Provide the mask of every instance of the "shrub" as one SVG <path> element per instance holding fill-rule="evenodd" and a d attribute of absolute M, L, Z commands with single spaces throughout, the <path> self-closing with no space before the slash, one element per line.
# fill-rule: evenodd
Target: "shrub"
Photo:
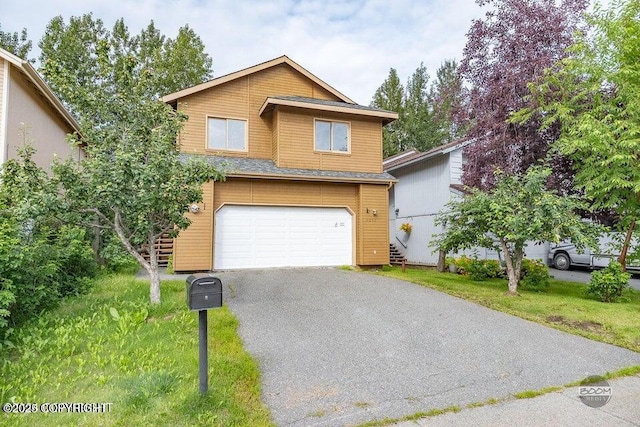
<path fill-rule="evenodd" d="M 628 282 L 631 275 L 623 271 L 621 264 L 616 261 L 612 261 L 607 267 L 601 270 L 593 272 L 590 280 L 589 287 L 585 293 L 596 297 L 603 302 L 616 302 L 622 296 L 622 292 L 629 286 Z"/>
<path fill-rule="evenodd" d="M 63 226 L 57 231 L 58 235 L 52 249 L 56 255 L 57 271 L 60 295 L 63 296 L 84 294 L 89 288 L 91 283 L 90 278 L 94 277 L 97 271 L 97 264 L 94 253 L 88 242 L 86 230 L 82 228 L 73 226 Z"/>
<path fill-rule="evenodd" d="M 34 150 L 27 145 L 20 150 L 20 160 L 10 160 L 2 165 L 0 180 L 0 346 L 5 344 L 12 327 L 36 316 L 43 310 L 56 304 L 61 297 L 83 293 L 89 288 L 97 266 L 84 228 L 69 225 L 77 219 L 70 206 L 58 203 L 59 193 L 54 181 L 30 159 Z"/>
<path fill-rule="evenodd" d="M 486 260 L 488 259 L 481 260 L 464 256 L 460 257 L 453 261 L 457 268 L 460 274 L 468 274 L 473 281 L 482 281 L 487 279 L 503 277 L 504 274 L 499 262 L 496 260 Z"/>
<path fill-rule="evenodd" d="M 551 281 L 551 277 L 549 273 L 548 268 L 541 260 L 535 260 L 523 259 L 522 264 L 520 285 L 521 289 L 540 292 L 546 290 L 549 286 Z"/>
<path fill-rule="evenodd" d="M 465 255 L 462 256 L 458 258 L 453 258 L 453 263 L 456 267 L 458 274 L 464 274 L 464 275 L 468 274 L 469 267 L 473 259 L 470 258 Z"/>
<path fill-rule="evenodd" d="M 103 243 L 100 252 L 100 256 L 104 262 L 104 265 L 108 272 L 124 272 L 137 271 L 140 265 L 126 250 L 115 234 L 108 232 L 106 232 L 103 237 Z"/>
<path fill-rule="evenodd" d="M 503 276 L 503 272 L 499 262 L 496 260 L 480 260 L 474 259 L 469 265 L 468 269 L 469 275 L 473 281 L 482 281 L 484 280 L 501 277 Z"/>

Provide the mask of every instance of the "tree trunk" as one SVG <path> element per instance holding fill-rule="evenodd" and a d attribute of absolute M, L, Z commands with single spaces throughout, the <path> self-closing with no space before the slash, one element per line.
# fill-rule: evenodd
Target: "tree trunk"
<path fill-rule="evenodd" d="M 160 281 L 155 246 L 155 239 L 150 240 L 154 243 L 150 247 L 150 262 L 147 262 L 138 251 L 137 252 L 125 235 L 121 221 L 120 213 L 116 210 L 114 217 L 113 225 L 116 234 L 125 248 L 149 274 L 151 282 L 150 287 L 150 300 L 152 304 L 160 304 Z"/>
<path fill-rule="evenodd" d="M 633 220 L 629 226 L 626 234 L 624 243 L 621 252 L 619 256 L 618 261 L 622 266 L 622 270 L 626 272 L 626 259 L 635 226 L 635 220 Z"/>
<path fill-rule="evenodd" d="M 93 236 L 92 247 L 96 261 L 100 266 L 105 266 L 105 260 L 100 254 L 102 247 L 103 242 L 102 239 L 100 223 L 100 216 L 96 214 L 95 217 L 96 224 L 92 228 Z"/>
<path fill-rule="evenodd" d="M 518 294 L 517 290 L 521 274 L 522 259 L 523 255 L 523 250 L 520 245 L 516 245 L 513 256 L 515 257 L 512 258 L 505 240 L 499 239 L 505 256 L 505 261 L 507 270 L 508 282 L 508 288 L 507 295 L 517 296 Z"/>
<path fill-rule="evenodd" d="M 154 235 L 150 235 L 148 239 L 148 243 L 149 247 L 148 251 L 149 255 L 150 265 L 149 273 L 150 277 L 150 300 L 152 304 L 160 304 L 161 300 L 160 280 L 157 256 L 156 248 L 155 243 L 156 239 Z"/>
<path fill-rule="evenodd" d="M 445 270 L 445 263 L 446 255 L 445 251 L 441 250 L 439 250 L 439 254 L 437 267 L 437 271 L 440 272 L 444 272 Z"/>

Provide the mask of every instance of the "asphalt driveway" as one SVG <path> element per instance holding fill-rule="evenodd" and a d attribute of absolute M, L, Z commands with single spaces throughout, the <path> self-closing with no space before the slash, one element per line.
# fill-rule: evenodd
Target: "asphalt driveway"
<path fill-rule="evenodd" d="M 223 280 L 225 301 L 240 320 L 240 334 L 246 347 L 259 363 L 263 381 L 263 399 L 271 409 L 275 422 L 282 426 L 340 426 L 388 417 L 401 417 L 420 411 L 505 397 L 513 393 L 567 383 L 627 366 L 640 364 L 640 354 L 578 337 L 479 306 L 436 291 L 403 281 L 361 273 L 331 269 L 284 269 L 276 270 L 223 272 L 215 274 Z"/>

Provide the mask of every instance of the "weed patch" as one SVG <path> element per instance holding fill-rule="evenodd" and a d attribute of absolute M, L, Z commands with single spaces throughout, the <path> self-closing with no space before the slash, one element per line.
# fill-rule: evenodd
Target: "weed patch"
<path fill-rule="evenodd" d="M 187 310 L 184 300 L 184 283 L 180 281 L 163 282 L 163 304 L 151 307 L 148 303 L 148 282 L 135 280 L 131 275 L 101 276 L 92 292 L 83 297 L 69 300 L 57 309 L 41 316 L 15 332 L 15 348 L 0 353 L 0 402 L 95 402 L 112 403 L 110 412 L 99 414 L 58 413 L 54 414 L 0 414 L 0 423 L 15 426 L 49 425 L 142 426 L 171 425 L 202 425 L 221 426 L 240 425 L 271 426 L 270 413 L 260 400 L 260 381 L 257 366 L 243 348 L 237 333 L 238 322 L 226 307 L 209 311 L 209 394 L 201 396 L 198 391 L 198 333 L 197 314 Z"/>

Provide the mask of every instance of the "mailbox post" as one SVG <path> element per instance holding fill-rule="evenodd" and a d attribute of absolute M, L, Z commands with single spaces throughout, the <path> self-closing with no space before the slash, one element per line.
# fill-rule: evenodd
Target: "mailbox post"
<path fill-rule="evenodd" d="M 201 394 L 205 394 L 208 390 L 208 342 L 207 309 L 222 307 L 222 283 L 219 279 L 208 274 L 195 274 L 189 276 L 186 280 L 186 296 L 187 304 L 190 310 L 199 312 L 199 390 Z"/>

